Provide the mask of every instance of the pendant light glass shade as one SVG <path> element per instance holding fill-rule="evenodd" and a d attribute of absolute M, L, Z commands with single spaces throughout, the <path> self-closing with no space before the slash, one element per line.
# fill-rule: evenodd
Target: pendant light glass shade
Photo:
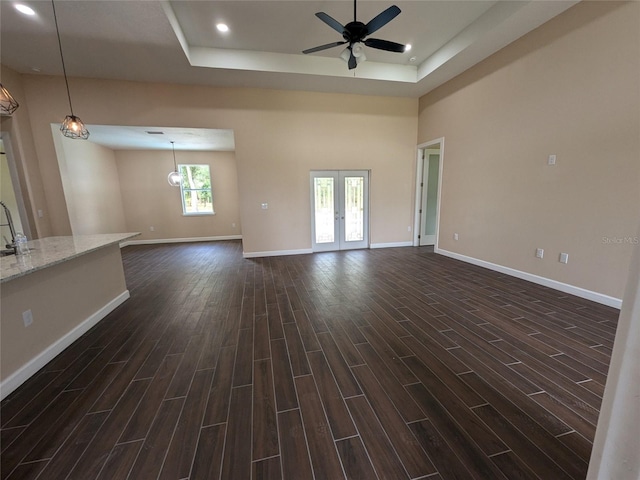
<path fill-rule="evenodd" d="M 61 130 L 64 136 L 74 139 L 88 139 L 89 135 L 89 131 L 88 131 L 83 123 L 80 118 L 74 115 L 69 115 L 65 117 L 64 121 L 61 126 Z"/>
<path fill-rule="evenodd" d="M 354 57 L 359 58 L 357 57 L 364 56 L 364 44 L 361 42 L 357 42 L 352 45 L 351 49 L 353 53 Z"/>
<path fill-rule="evenodd" d="M 12 115 L 19 106 L 18 102 L 17 102 L 6 88 L 0 83 L 0 114 L 5 115 Z"/>
<path fill-rule="evenodd" d="M 171 143 L 172 145 L 174 165 L 174 171 L 170 172 L 167 178 L 169 185 L 174 186 L 176 187 L 181 185 L 181 176 L 179 172 L 178 172 L 175 155 L 175 151 L 174 142 L 172 141 Z"/>
<path fill-rule="evenodd" d="M 350 48 L 348 47 L 347 47 L 341 52 L 340 57 L 346 62 L 348 62 L 351 54 Z"/>
<path fill-rule="evenodd" d="M 81 139 L 86 140 L 90 136 L 89 132 L 79 117 L 74 115 L 73 110 L 70 93 L 67 75 L 64 60 L 62 47 L 56 13 L 54 0 L 51 0 L 60 54 L 67 93 L 71 114 L 65 117 L 60 129 L 64 136 L 73 139 Z"/>
<path fill-rule="evenodd" d="M 181 180 L 179 172 L 175 171 L 174 172 L 170 172 L 168 176 L 168 181 L 169 185 L 174 186 L 180 186 L 181 182 Z"/>

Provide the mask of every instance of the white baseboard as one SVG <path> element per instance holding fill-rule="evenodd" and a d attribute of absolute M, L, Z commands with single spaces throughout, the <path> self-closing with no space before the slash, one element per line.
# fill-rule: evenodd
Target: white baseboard
<path fill-rule="evenodd" d="M 2 400 L 16 389 L 80 337 L 130 297 L 129 291 L 125 290 L 62 337 L 54 343 L 0 383 L 0 400 Z"/>
<path fill-rule="evenodd" d="M 314 253 L 312 249 L 297 249 L 295 250 L 285 250 L 275 251 L 253 252 L 243 252 L 243 258 L 253 258 L 264 257 L 279 256 L 298 255 Z"/>
<path fill-rule="evenodd" d="M 406 242 L 402 242 L 382 243 L 371 243 L 369 248 L 372 249 L 387 248 L 406 247 L 413 246 L 413 244 L 410 240 Z"/>
<path fill-rule="evenodd" d="M 295 250 L 265 251 L 266 252 L 243 252 L 243 258 L 251 258 L 275 256 L 309 254 L 314 253 L 312 249 L 297 249 Z M 369 249 L 403 247 L 408 247 L 413 245 L 411 241 L 406 242 L 382 243 L 374 244 L 370 244 Z"/>
<path fill-rule="evenodd" d="M 158 239 L 153 239 L 131 240 L 120 243 L 121 248 L 126 246 L 133 245 L 161 244 L 174 243 L 206 242 L 211 241 L 234 240 L 241 240 L 243 235 L 229 235 L 227 236 L 199 237 L 178 238 Z"/>
<path fill-rule="evenodd" d="M 435 253 L 439 254 L 502 273 L 535 283 L 541 285 L 586 299 L 615 308 L 620 309 L 623 301 L 620 299 L 572 285 L 511 268 L 489 262 L 442 249 L 435 248 Z"/>

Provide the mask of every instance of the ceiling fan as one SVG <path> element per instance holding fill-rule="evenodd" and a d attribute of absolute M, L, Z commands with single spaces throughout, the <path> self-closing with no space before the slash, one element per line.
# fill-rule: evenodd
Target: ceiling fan
<path fill-rule="evenodd" d="M 322 21 L 342 35 L 344 40 L 330 43 L 305 50 L 301 53 L 308 54 L 320 51 L 340 45 L 348 44 L 341 56 L 348 64 L 350 70 L 355 68 L 362 61 L 366 59 L 364 52 L 364 46 L 387 51 L 401 53 L 406 49 L 405 45 L 385 40 L 370 38 L 364 38 L 380 29 L 396 17 L 401 11 L 397 6 L 393 5 L 382 12 L 366 24 L 357 21 L 356 0 L 354 0 L 354 21 L 343 25 L 327 14 L 323 12 L 319 12 L 315 14 Z"/>

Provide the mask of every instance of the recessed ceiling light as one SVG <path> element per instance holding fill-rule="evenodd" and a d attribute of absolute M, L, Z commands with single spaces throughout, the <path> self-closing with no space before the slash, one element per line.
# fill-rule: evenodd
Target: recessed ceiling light
<path fill-rule="evenodd" d="M 409 60 L 410 62 L 414 62 L 416 61 L 416 57 L 414 56 L 412 58 L 411 56 Z"/>
<path fill-rule="evenodd" d="M 25 5 L 21 4 L 15 4 L 15 8 L 21 13 L 31 16 L 35 15 L 35 11 L 31 8 Z"/>
<path fill-rule="evenodd" d="M 227 32 L 229 31 L 229 27 L 226 24 L 222 23 L 218 23 L 216 26 L 217 30 L 221 32 Z"/>
<path fill-rule="evenodd" d="M 411 50 L 412 49 L 412 45 L 410 44 L 406 44 L 405 47 L 404 51 L 407 52 Z"/>

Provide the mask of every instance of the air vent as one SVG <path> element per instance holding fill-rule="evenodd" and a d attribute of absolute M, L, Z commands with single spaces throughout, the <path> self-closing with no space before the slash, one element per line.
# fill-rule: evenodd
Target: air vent
<path fill-rule="evenodd" d="M 152 135 L 162 135 L 165 133 L 161 131 L 146 131 L 147 134 Z"/>

